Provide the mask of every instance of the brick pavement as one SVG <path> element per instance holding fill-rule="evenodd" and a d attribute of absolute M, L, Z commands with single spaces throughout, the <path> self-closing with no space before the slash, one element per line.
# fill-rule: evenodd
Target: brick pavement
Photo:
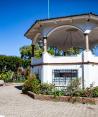
<path fill-rule="evenodd" d="M 92 105 L 74 104 L 62 102 L 43 101 L 38 100 L 34 100 L 26 95 L 21 94 L 21 90 L 16 89 L 13 84 L 12 86 L 8 86 L 0 87 L 0 115 L 3 115 L 5 117 L 98 117 L 98 105 Z"/>

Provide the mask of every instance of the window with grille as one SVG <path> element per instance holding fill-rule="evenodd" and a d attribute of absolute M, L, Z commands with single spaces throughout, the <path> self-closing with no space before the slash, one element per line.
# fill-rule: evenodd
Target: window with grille
<path fill-rule="evenodd" d="M 62 69 L 58 70 L 53 70 L 53 80 L 52 81 L 54 85 L 55 83 L 55 86 L 60 87 L 66 87 L 68 85 L 69 81 L 78 77 L 78 71 L 75 69 Z"/>

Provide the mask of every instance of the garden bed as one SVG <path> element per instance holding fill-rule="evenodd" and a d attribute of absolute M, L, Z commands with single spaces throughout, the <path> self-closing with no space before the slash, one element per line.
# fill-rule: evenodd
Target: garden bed
<path fill-rule="evenodd" d="M 54 101 L 67 102 L 72 102 L 73 103 L 78 102 L 84 104 L 98 104 L 98 98 L 94 98 L 82 97 L 78 97 L 64 96 L 58 96 L 54 97 L 53 95 L 46 95 L 40 94 L 36 94 L 30 91 L 28 91 L 27 94 L 34 99 L 45 100 Z"/>
<path fill-rule="evenodd" d="M 52 84 L 45 83 L 41 83 L 36 77 L 35 75 L 31 75 L 33 76 L 29 76 L 27 80 L 24 83 L 22 88 L 22 92 L 27 94 L 33 98 L 35 99 L 44 100 L 58 101 L 65 102 L 70 102 L 74 103 L 77 102 L 85 104 L 86 103 L 94 104 L 98 104 L 98 86 L 96 87 L 91 86 L 83 90 L 80 88 L 80 84 L 81 84 L 78 78 L 71 81 L 69 83 L 66 89 L 64 90 L 59 90 Z"/>

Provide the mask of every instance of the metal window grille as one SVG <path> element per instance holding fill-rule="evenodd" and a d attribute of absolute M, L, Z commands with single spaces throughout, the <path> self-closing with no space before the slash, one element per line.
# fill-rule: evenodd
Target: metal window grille
<path fill-rule="evenodd" d="M 66 88 L 70 80 L 74 79 L 78 77 L 78 70 L 74 69 L 57 69 L 53 70 L 53 74 L 52 72 L 53 76 L 52 82 L 56 87 L 65 88 Z"/>

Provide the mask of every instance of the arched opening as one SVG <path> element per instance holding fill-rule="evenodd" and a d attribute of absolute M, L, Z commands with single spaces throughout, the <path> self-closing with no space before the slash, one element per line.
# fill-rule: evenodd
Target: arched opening
<path fill-rule="evenodd" d="M 52 47 L 59 48 L 57 49 L 64 51 L 62 52 L 66 52 L 69 48 L 81 48 L 85 49 L 85 42 L 84 35 L 82 30 L 74 26 L 70 25 L 62 25 L 64 26 L 60 26 L 55 28 L 48 33 L 47 38 L 47 45 L 48 47 Z"/>
<path fill-rule="evenodd" d="M 90 49 L 94 52 L 92 53 L 98 56 L 98 27 L 95 28 L 90 32 L 89 37 L 89 45 Z"/>

